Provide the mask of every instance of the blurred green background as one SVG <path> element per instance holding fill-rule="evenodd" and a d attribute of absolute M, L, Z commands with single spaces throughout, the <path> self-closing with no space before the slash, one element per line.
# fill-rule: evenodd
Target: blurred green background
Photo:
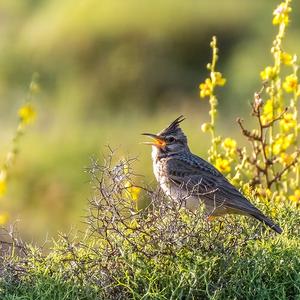
<path fill-rule="evenodd" d="M 206 158 L 209 137 L 200 131 L 200 125 L 208 119 L 208 102 L 198 99 L 198 85 L 207 75 L 206 64 L 211 59 L 209 43 L 213 35 L 217 35 L 220 49 L 219 69 L 227 79 L 227 84 L 219 91 L 220 107 L 219 126 L 221 133 L 237 137 L 238 129 L 235 123 L 236 116 L 247 116 L 249 103 L 254 92 L 261 87 L 259 72 L 272 61 L 269 49 L 277 29 L 272 24 L 272 13 L 278 1 L 224 0 L 163 0 L 142 1 L 138 0 L 0 0 L 0 142 L 0 157 L 2 162 L 9 147 L 17 122 L 16 112 L 26 96 L 28 84 L 33 73 L 38 71 L 42 89 L 35 104 L 38 108 L 38 119 L 22 140 L 19 155 L 10 180 L 8 194 L 0 203 L 2 211 L 9 211 L 11 224 L 19 219 L 19 229 L 26 239 L 42 240 L 48 232 L 53 237 L 58 230 L 67 230 L 72 226 L 81 227 L 87 201 L 90 194 L 89 178 L 84 172 L 92 156 L 101 157 L 107 144 L 114 148 L 119 148 L 119 155 L 138 156 L 137 173 L 144 175 L 147 182 L 154 182 L 151 167 L 150 149 L 140 144 L 143 139 L 139 134 L 144 131 L 157 132 L 182 113 L 188 118 L 182 125 L 189 137 L 192 150 Z M 300 53 L 300 1 L 294 1 L 291 21 L 286 42 L 286 51 Z"/>

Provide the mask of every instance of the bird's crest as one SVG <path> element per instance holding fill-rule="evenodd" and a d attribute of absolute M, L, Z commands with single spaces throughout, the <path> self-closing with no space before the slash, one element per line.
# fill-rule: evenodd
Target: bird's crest
<path fill-rule="evenodd" d="M 180 136 L 185 139 L 186 139 L 186 137 L 183 132 L 179 126 L 181 122 L 185 120 L 184 116 L 182 115 L 177 118 L 166 128 L 162 130 L 159 134 L 159 135 L 164 136 L 171 134 L 178 135 L 176 136 Z"/>

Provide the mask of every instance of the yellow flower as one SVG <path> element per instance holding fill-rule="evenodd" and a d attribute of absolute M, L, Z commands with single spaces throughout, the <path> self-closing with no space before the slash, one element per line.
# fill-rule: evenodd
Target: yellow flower
<path fill-rule="evenodd" d="M 0 177 L 0 197 L 3 197 L 6 193 L 7 187 L 7 183 L 5 179 L 1 179 Z"/>
<path fill-rule="evenodd" d="M 139 187 L 132 186 L 130 182 L 126 182 L 125 184 L 126 192 L 126 197 L 131 199 L 135 201 L 137 200 L 141 190 Z"/>
<path fill-rule="evenodd" d="M 265 68 L 260 74 L 260 75 L 263 81 L 264 80 L 269 80 L 274 79 L 276 75 L 276 71 L 274 67 L 271 67 L 269 66 Z"/>
<path fill-rule="evenodd" d="M 260 186 L 256 189 L 256 192 L 258 195 L 266 200 L 270 199 L 272 193 L 270 189 Z"/>
<path fill-rule="evenodd" d="M 277 155 L 282 151 L 281 142 L 282 141 L 277 141 L 273 144 L 272 149 L 274 154 Z"/>
<path fill-rule="evenodd" d="M 281 136 L 276 139 L 275 140 L 272 146 L 273 153 L 276 155 L 277 155 L 282 152 L 286 150 L 292 143 L 294 139 L 294 135 L 292 134 L 288 134 L 290 135 L 282 136 Z"/>
<path fill-rule="evenodd" d="M 289 196 L 289 200 L 291 200 L 291 201 L 296 203 L 300 203 L 300 190 L 298 189 L 296 189 L 294 193 L 294 194 Z"/>
<path fill-rule="evenodd" d="M 294 118 L 293 114 L 289 113 L 286 113 L 280 121 L 280 126 L 282 130 L 286 132 L 296 127 L 297 125 L 296 119 Z"/>
<path fill-rule="evenodd" d="M 222 73 L 218 72 L 213 72 L 211 73 L 212 83 L 219 86 L 224 86 L 226 82 L 226 79 L 222 77 Z"/>
<path fill-rule="evenodd" d="M 5 170 L 0 170 L 0 197 L 2 197 L 6 194 L 7 186 L 7 174 Z"/>
<path fill-rule="evenodd" d="M 296 75 L 294 74 L 292 74 L 286 77 L 284 82 L 283 85 L 284 90 L 288 93 L 296 92 L 298 88 L 298 79 Z"/>
<path fill-rule="evenodd" d="M 218 170 L 222 173 L 229 173 L 231 171 L 231 167 L 229 161 L 225 159 L 223 159 L 219 157 L 216 160 L 215 165 Z"/>
<path fill-rule="evenodd" d="M 36 118 L 36 111 L 34 107 L 30 104 L 26 104 L 20 108 L 18 113 L 22 123 L 27 125 L 34 122 Z"/>
<path fill-rule="evenodd" d="M 262 119 L 262 123 L 265 124 L 269 122 L 273 119 L 273 103 L 271 99 L 268 99 L 263 107 L 263 110 L 261 118 Z"/>
<path fill-rule="evenodd" d="M 268 114 L 273 113 L 273 103 L 271 99 L 268 99 L 265 104 L 263 108 L 263 113 L 267 115 Z"/>
<path fill-rule="evenodd" d="M 273 23 L 273 25 L 285 24 L 286 26 L 289 22 L 289 15 L 288 15 L 291 10 L 287 3 L 282 2 L 280 5 L 279 4 L 275 10 L 274 9 L 273 15 L 274 15 L 272 23 Z"/>
<path fill-rule="evenodd" d="M 0 213 L 0 225 L 2 225 L 6 224 L 9 219 L 9 214 L 5 212 L 4 213 Z"/>
<path fill-rule="evenodd" d="M 288 54 L 290 53 L 282 52 L 280 56 L 281 60 L 282 63 L 289 66 L 292 65 L 293 61 L 293 59 L 292 55 Z"/>
<path fill-rule="evenodd" d="M 294 160 L 294 156 L 286 153 L 281 153 L 280 155 L 279 162 L 283 164 L 284 165 L 290 165 Z"/>
<path fill-rule="evenodd" d="M 230 138 L 225 138 L 222 144 L 222 147 L 226 150 L 235 150 L 237 145 L 236 141 Z"/>
<path fill-rule="evenodd" d="M 202 82 L 199 86 L 200 92 L 200 96 L 201 98 L 205 98 L 206 96 L 210 96 L 212 93 L 213 88 L 212 83 L 210 78 L 207 78 L 203 84 Z"/>

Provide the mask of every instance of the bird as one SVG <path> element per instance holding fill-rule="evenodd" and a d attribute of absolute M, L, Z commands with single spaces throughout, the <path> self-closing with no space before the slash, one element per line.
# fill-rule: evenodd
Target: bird
<path fill-rule="evenodd" d="M 181 115 L 172 122 L 164 129 L 157 134 L 147 133 L 141 133 L 153 139 L 153 141 L 143 143 L 152 146 L 153 171 L 157 181 L 165 194 L 174 201 L 182 201 L 187 208 L 194 211 L 199 207 L 201 201 L 204 203 L 205 211 L 209 219 L 227 214 L 233 214 L 246 215 L 254 218 L 265 224 L 278 233 L 282 233 L 282 229 L 256 207 L 235 187 L 210 163 L 191 152 L 189 148 L 187 138 L 179 124 L 186 119 Z"/>

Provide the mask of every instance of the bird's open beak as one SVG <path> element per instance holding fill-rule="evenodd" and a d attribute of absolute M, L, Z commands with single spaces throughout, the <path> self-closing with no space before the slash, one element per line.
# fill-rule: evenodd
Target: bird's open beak
<path fill-rule="evenodd" d="M 157 148 L 161 148 L 165 146 L 166 144 L 165 140 L 161 137 L 157 135 L 149 133 L 142 133 L 142 135 L 145 135 L 150 137 L 154 139 L 154 141 L 152 142 L 143 142 L 143 144 L 154 146 L 159 147 Z"/>

